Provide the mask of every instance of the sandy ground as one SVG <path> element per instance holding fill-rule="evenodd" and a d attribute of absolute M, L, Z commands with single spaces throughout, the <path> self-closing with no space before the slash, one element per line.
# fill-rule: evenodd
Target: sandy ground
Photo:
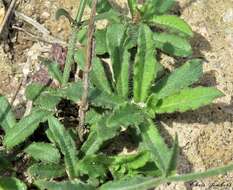
<path fill-rule="evenodd" d="M 232 60 L 233 56 L 233 0 L 200 0 L 194 1 L 180 0 L 180 8 L 182 16 L 192 27 L 196 35 L 193 40 L 194 56 L 206 58 L 205 69 L 205 73 L 200 83 L 205 86 L 217 86 L 226 96 L 218 100 L 213 105 L 200 109 L 196 111 L 183 114 L 168 115 L 161 118 L 170 134 L 178 133 L 181 149 L 180 172 L 187 172 L 191 170 L 196 171 L 201 171 L 209 168 L 223 165 L 232 161 L 233 155 L 233 135 L 232 137 L 233 124 L 233 64 Z M 223 176 L 215 177 L 197 182 L 188 184 L 173 184 L 161 187 L 160 189 L 178 189 L 209 190 L 229 190 L 233 189 L 233 173 Z"/>
<path fill-rule="evenodd" d="M 176 132 L 178 133 L 181 150 L 179 165 L 179 172 L 200 171 L 217 166 L 221 166 L 232 161 L 233 155 L 233 55 L 233 0 L 180 0 L 176 10 L 181 13 L 181 15 L 192 27 L 195 33 L 195 37 L 192 41 L 195 57 L 201 57 L 206 59 L 205 66 L 205 73 L 199 84 L 206 86 L 217 86 L 226 96 L 218 100 L 212 105 L 189 113 L 166 115 L 161 117 L 161 125 L 164 129 L 164 134 L 168 137 Z M 0 48 L 0 93 L 12 97 L 17 90 L 18 86 L 27 73 L 37 67 L 38 63 L 38 57 L 49 52 L 50 45 L 42 43 L 29 41 L 26 35 L 21 32 L 11 36 Z M 42 23 L 55 36 L 65 40 L 68 38 L 70 29 L 66 20 L 62 19 L 58 21 L 55 20 L 55 12 L 58 7 L 63 7 L 71 11 L 75 15 L 75 9 L 78 4 L 76 0 L 30 0 L 26 1 L 21 1 L 18 10 Z M 186 184 L 182 183 L 174 183 L 161 186 L 157 189 L 164 190 L 187 190 L 191 189 L 196 190 L 229 190 L 233 189 L 233 173 L 230 174 Z M 22 99 L 23 90 L 21 90 L 15 103 L 18 104 Z"/>

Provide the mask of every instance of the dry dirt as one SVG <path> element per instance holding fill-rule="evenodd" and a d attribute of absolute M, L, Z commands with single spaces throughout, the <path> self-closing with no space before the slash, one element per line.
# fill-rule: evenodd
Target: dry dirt
<path fill-rule="evenodd" d="M 168 115 L 161 117 L 161 125 L 165 128 L 164 134 L 168 136 L 178 133 L 181 150 L 179 169 L 180 173 L 192 171 L 202 171 L 206 169 L 226 164 L 232 161 L 233 155 L 233 56 L 233 0 L 178 0 L 177 10 L 181 15 L 192 27 L 195 33 L 195 37 L 192 41 L 194 49 L 194 56 L 205 58 L 205 74 L 200 82 L 201 85 L 208 86 L 217 86 L 226 96 L 218 100 L 213 105 L 189 113 Z M 39 42 L 33 42 L 29 40 L 27 35 L 20 32 L 16 36 L 12 33 L 8 42 L 1 45 L 0 50 L 0 93 L 12 97 L 17 90 L 18 86 L 27 73 L 38 67 L 38 56 L 49 54 L 48 53 L 50 45 Z M 67 41 L 70 30 L 68 22 L 64 19 L 56 21 L 54 16 L 57 8 L 62 7 L 72 11 L 75 15 L 75 10 L 78 4 L 78 0 L 22 0 L 18 6 L 17 10 L 29 16 L 43 24 L 53 35 Z M 188 189 L 199 190 L 233 190 L 233 173 L 229 174 L 211 178 L 192 183 L 174 183 L 161 186 L 157 189 L 164 190 L 184 190 Z M 16 100 L 15 104 L 19 104 L 23 99 L 21 90 Z M 26 26 L 29 30 L 32 27 Z"/>
<path fill-rule="evenodd" d="M 180 146 L 182 150 L 180 162 L 180 172 L 187 172 L 191 170 L 198 171 L 202 171 L 206 169 L 226 164 L 232 161 L 233 155 L 233 138 L 232 134 L 233 126 L 233 64 L 232 60 L 233 56 L 233 0 L 224 0 L 220 1 L 216 0 L 180 0 L 179 4 L 182 16 L 192 27 L 196 35 L 193 40 L 194 56 L 206 58 L 205 69 L 205 74 L 200 83 L 205 86 L 217 86 L 226 96 L 218 100 L 213 105 L 191 112 L 180 114 L 169 115 L 161 118 L 167 130 L 171 134 L 178 133 L 179 137 Z M 175 189 L 179 190 L 183 189 L 204 190 L 229 190 L 233 189 L 233 173 L 227 175 L 199 181 L 194 183 L 185 184 L 179 183 L 164 186 L 160 188 L 165 190 Z"/>

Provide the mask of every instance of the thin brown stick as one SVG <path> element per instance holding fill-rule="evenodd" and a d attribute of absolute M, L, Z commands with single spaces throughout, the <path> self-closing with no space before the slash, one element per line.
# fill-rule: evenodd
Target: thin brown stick
<path fill-rule="evenodd" d="M 12 0 L 8 9 L 5 16 L 3 21 L 1 25 L 0 26 L 0 35 L 1 35 L 6 25 L 7 24 L 9 19 L 12 14 L 13 9 L 14 10 L 17 0 Z"/>
<path fill-rule="evenodd" d="M 41 41 L 45 43 L 52 44 L 56 43 L 61 45 L 65 47 L 68 47 L 68 44 L 64 41 L 63 40 L 52 35 L 51 34 L 48 29 L 43 26 L 43 25 L 39 23 L 35 20 L 20 12 L 16 11 L 15 12 L 16 17 L 20 19 L 34 27 L 38 32 L 42 34 L 42 35 L 38 36 L 30 32 L 25 30 L 25 29 L 15 26 L 13 26 L 13 28 L 21 31 L 25 33 L 31 37 L 33 41 Z M 81 44 L 77 42 L 76 47 L 77 48 L 81 48 L 83 47 L 82 44 Z"/>
<path fill-rule="evenodd" d="M 95 20 L 96 10 L 97 0 L 93 0 L 91 13 L 89 22 L 88 33 L 88 37 L 86 51 L 86 59 L 84 72 L 83 77 L 83 93 L 79 110 L 79 117 L 80 121 L 79 122 L 79 126 L 78 130 L 79 136 L 81 142 L 83 141 L 83 137 L 85 121 L 85 114 L 87 110 L 88 106 L 87 98 L 88 96 L 88 89 L 89 87 L 88 82 L 89 74 L 91 67 L 93 57 L 94 43 L 94 37 L 95 24 L 94 26 Z"/>
<path fill-rule="evenodd" d="M 69 46 L 68 45 L 66 42 L 59 39 L 56 39 L 55 37 L 51 39 L 49 38 L 38 36 L 28 31 L 23 28 L 16 26 L 13 25 L 12 28 L 22 32 L 29 36 L 30 38 L 31 36 L 31 40 L 34 41 L 40 41 L 44 43 L 51 44 L 52 44 L 56 43 L 61 45 L 65 47 Z"/>
<path fill-rule="evenodd" d="M 29 31 L 28 31 L 25 29 L 24 28 L 13 25 L 12 28 L 16 30 L 20 31 L 24 33 L 28 36 L 30 37 L 28 38 L 22 38 L 24 39 L 37 42 L 42 42 L 46 44 L 59 44 L 64 47 L 68 47 L 68 43 L 62 40 L 50 35 L 48 36 L 40 36 L 33 33 Z M 82 44 L 78 43 L 76 45 L 76 49 L 79 49 L 85 47 Z"/>
<path fill-rule="evenodd" d="M 15 14 L 17 18 L 22 20 L 27 23 L 31 25 L 44 35 L 49 35 L 50 33 L 50 31 L 41 24 L 35 20 L 28 16 L 23 13 L 16 11 L 15 10 Z"/>
<path fill-rule="evenodd" d="M 20 81 L 20 82 L 12 98 L 11 99 L 10 105 L 13 107 L 13 105 L 21 88 L 23 84 L 24 80 L 23 77 Z"/>

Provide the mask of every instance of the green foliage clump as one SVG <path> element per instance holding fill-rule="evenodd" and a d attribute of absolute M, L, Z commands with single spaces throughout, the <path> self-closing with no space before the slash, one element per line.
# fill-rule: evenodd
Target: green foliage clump
<path fill-rule="evenodd" d="M 170 10 L 174 4 L 174 0 L 149 0 L 140 5 L 136 0 L 128 0 L 130 15 L 125 15 L 119 11 L 110 3 L 104 0 L 98 2 L 96 20 L 108 19 L 108 25 L 102 29 L 96 29 L 95 36 L 96 47 L 89 79 L 88 101 L 89 105 L 86 115 L 86 126 L 88 133 L 83 143 L 78 143 L 78 132 L 61 122 L 57 112 L 57 106 L 62 100 L 67 100 L 76 105 L 80 102 L 83 91 L 83 85 L 81 80 L 72 82 L 69 78 L 73 60 L 84 70 L 85 58 L 84 49 L 75 50 L 76 40 L 85 46 L 87 41 L 87 27 L 88 21 L 81 21 L 82 14 L 86 4 L 91 5 L 92 1 L 81 0 L 78 15 L 76 19 L 72 18 L 66 10 L 59 10 L 56 17 L 66 16 L 72 24 L 73 29 L 64 72 L 51 61 L 46 59 L 46 64 L 52 78 L 59 83 L 59 87 L 55 88 L 35 83 L 30 84 L 26 90 L 26 96 L 28 100 L 33 102 L 31 113 L 17 121 L 6 98 L 1 95 L 0 124 L 5 133 L 3 141 L 4 148 L 0 153 L 0 175 L 7 171 L 12 172 L 12 177 L 0 177 L 0 188 L 7 189 L 22 190 L 26 189 L 26 184 L 40 189 L 57 190 L 69 190 L 73 189 L 88 190 L 113 190 L 150 189 L 164 183 L 175 181 L 189 181 L 220 174 L 233 170 L 233 165 L 209 170 L 205 172 L 177 175 L 176 168 L 177 157 L 179 152 L 178 135 L 174 138 L 172 146 L 168 146 L 159 131 L 155 121 L 158 115 L 162 114 L 195 110 L 210 103 L 217 98 L 223 96 L 222 92 L 212 87 L 193 87 L 193 84 L 199 80 L 203 73 L 203 62 L 199 59 L 191 59 L 192 48 L 188 40 L 193 37 L 193 33 L 189 25 L 182 19 L 172 14 Z M 129 133 L 135 144 L 135 153 L 129 155 L 115 154 L 110 155 L 106 151 L 106 147 L 116 146 L 110 143 L 123 133 Z M 159 56 L 162 52 L 173 57 L 180 57 L 187 58 L 186 62 L 172 71 L 166 72 L 164 67 L 160 62 Z M 28 161 L 23 172 L 27 177 L 24 181 L 17 179 L 17 172 L 12 164 L 24 154 Z M 40 126 L 44 139 L 39 142 L 33 142 L 30 138 Z M 107 58 L 110 60 L 110 65 L 103 61 Z"/>

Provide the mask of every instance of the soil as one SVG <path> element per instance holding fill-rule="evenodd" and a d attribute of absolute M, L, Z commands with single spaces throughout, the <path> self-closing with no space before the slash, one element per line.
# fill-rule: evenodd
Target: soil
<path fill-rule="evenodd" d="M 213 105 L 194 111 L 182 114 L 178 114 L 168 115 L 161 118 L 164 128 L 171 134 L 178 133 L 181 151 L 180 162 L 180 172 L 198 171 L 202 171 L 206 169 L 226 164 L 232 161 L 233 155 L 233 139 L 232 135 L 233 125 L 233 64 L 231 61 L 233 57 L 233 8 L 233 0 L 224 0 L 220 1 L 216 0 L 179 0 L 179 7 L 182 17 L 191 25 L 195 35 L 193 40 L 194 54 L 195 57 L 203 57 L 206 61 L 204 67 L 205 73 L 199 84 L 206 86 L 214 86 L 221 90 L 225 95 L 225 97 L 218 99 Z M 211 178 L 192 183 L 186 184 L 179 183 L 175 184 L 165 185 L 159 188 L 168 190 L 172 189 L 215 190 L 229 190 L 233 189 L 233 173 Z"/>
<path fill-rule="evenodd" d="M 178 132 L 180 146 L 181 150 L 179 164 L 179 172 L 202 171 L 212 167 L 221 166 L 232 161 L 233 155 L 233 61 L 233 0 L 179 0 L 175 10 L 179 14 L 192 26 L 195 36 L 192 40 L 194 51 L 194 57 L 200 57 L 206 60 L 204 65 L 205 73 L 199 84 L 206 86 L 215 86 L 223 92 L 225 96 L 217 100 L 213 105 L 194 111 L 181 114 L 176 114 L 161 116 L 161 128 L 167 138 Z M 24 100 L 23 94 L 24 88 L 28 82 L 28 76 L 40 67 L 38 56 L 49 56 L 51 45 L 41 42 L 33 42 L 27 35 L 22 32 L 13 33 L 11 30 L 9 34 L 5 39 L 0 46 L 0 93 L 12 99 L 17 91 L 19 86 L 23 82 L 23 86 L 18 94 L 14 106 L 18 105 L 17 114 L 22 114 L 21 104 Z M 62 17 L 59 21 L 55 21 L 55 13 L 57 9 L 63 7 L 70 11 L 74 16 L 78 1 L 76 0 L 22 0 L 16 9 L 41 23 L 50 31 L 52 35 L 67 42 L 70 32 L 70 27 L 68 21 Z M 233 173 L 228 174 L 191 183 L 174 183 L 160 186 L 158 189 L 163 190 L 177 189 L 175 190 L 229 190 L 233 189 Z M 24 25 L 25 29 L 35 32 L 30 25 Z M 17 25 L 22 26 L 22 21 L 16 21 Z M 125 1 L 121 0 L 119 5 L 124 5 Z"/>

